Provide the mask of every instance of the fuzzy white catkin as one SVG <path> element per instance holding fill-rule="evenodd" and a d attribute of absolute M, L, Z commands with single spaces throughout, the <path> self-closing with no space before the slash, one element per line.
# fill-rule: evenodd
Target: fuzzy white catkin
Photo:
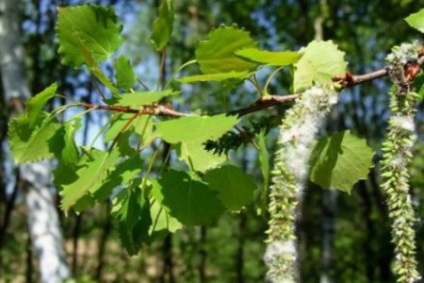
<path fill-rule="evenodd" d="M 286 161 L 287 169 L 293 173 L 299 183 L 304 183 L 309 171 L 308 162 L 316 134 L 323 124 L 325 116 L 329 111 L 331 106 L 337 103 L 338 93 L 332 90 L 328 90 L 318 86 L 313 86 L 302 94 L 294 108 L 288 111 L 286 120 L 292 120 L 293 124 L 285 126 L 283 125 L 280 137 L 284 144 L 284 149 L 281 153 L 281 159 Z M 293 119 L 291 119 L 287 116 L 293 116 Z"/>
<path fill-rule="evenodd" d="M 332 107 L 338 100 L 338 93 L 331 87 L 315 85 L 310 88 L 300 95 L 293 107 L 287 111 L 280 129 L 278 152 L 275 158 L 274 183 L 271 189 L 271 206 L 278 206 L 281 202 L 280 198 L 284 198 L 283 204 L 288 202 L 288 206 L 284 205 L 276 210 L 270 209 L 271 216 L 268 243 L 268 245 L 263 258 L 268 268 L 267 278 L 269 282 L 277 283 L 286 282 L 294 282 L 297 275 L 296 262 L 297 258 L 296 243 L 296 238 L 294 234 L 294 220 L 297 216 L 298 211 L 296 205 L 302 204 L 304 188 L 309 172 L 309 160 L 315 141 L 315 136 L 324 123 L 326 116 Z M 286 221 L 281 221 L 278 215 L 273 215 L 275 211 L 289 215 L 293 215 L 293 218 L 285 216 Z M 294 188 L 292 192 L 296 200 L 293 203 L 287 193 L 288 188 Z M 293 180 L 283 177 L 284 173 L 293 176 Z M 281 231 L 285 231 L 286 236 L 281 235 Z M 287 235 L 288 230 L 293 234 Z"/>

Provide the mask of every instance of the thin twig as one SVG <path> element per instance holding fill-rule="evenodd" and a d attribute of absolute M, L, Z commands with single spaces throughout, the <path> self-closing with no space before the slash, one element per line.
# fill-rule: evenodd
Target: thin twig
<path fill-rule="evenodd" d="M 263 97 L 259 99 L 249 106 L 245 108 L 240 109 L 229 112 L 229 115 L 235 115 L 242 116 L 264 109 L 294 100 L 298 97 L 298 94 L 291 94 L 289 95 L 270 95 Z"/>
<path fill-rule="evenodd" d="M 137 78 L 138 83 L 147 91 L 149 91 L 149 89 L 146 84 L 144 84 L 142 80 L 138 79 Z"/>
<path fill-rule="evenodd" d="M 106 96 L 105 95 L 98 84 L 99 83 L 95 80 L 93 80 L 93 84 L 101 97 L 102 97 L 103 100 L 106 100 Z"/>
<path fill-rule="evenodd" d="M 138 115 L 138 113 L 135 113 L 124 125 L 120 130 L 117 135 L 114 139 L 110 146 L 110 150 L 113 149 L 120 137 L 121 137 L 123 132 L 131 125 L 134 120 Z"/>

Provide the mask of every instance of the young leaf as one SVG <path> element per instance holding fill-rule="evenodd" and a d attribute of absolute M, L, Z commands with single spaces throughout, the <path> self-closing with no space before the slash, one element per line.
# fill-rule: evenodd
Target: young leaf
<path fill-rule="evenodd" d="M 235 52 L 236 55 L 251 61 L 259 64 L 263 64 L 273 66 L 286 66 L 291 65 L 297 62 L 302 56 L 302 54 L 298 52 L 291 51 L 275 52 L 260 50 L 256 48 L 245 48 L 247 49 L 242 49 Z"/>
<path fill-rule="evenodd" d="M 157 123 L 157 133 L 166 141 L 172 144 L 175 144 L 180 142 L 197 143 L 201 143 L 211 139 L 213 140 L 218 138 L 237 124 L 238 120 L 237 116 L 227 116 L 224 114 L 219 114 L 221 115 L 196 117 L 184 117 L 177 119 Z"/>
<path fill-rule="evenodd" d="M 56 133 L 62 126 L 49 116 L 44 113 L 35 122 L 34 127 L 31 127 L 29 119 L 24 114 L 12 119 L 11 120 L 9 126 L 9 143 L 12 154 L 16 163 L 33 162 L 43 159 L 54 157 L 54 153 L 63 146 L 63 140 L 57 139 Z"/>
<path fill-rule="evenodd" d="M 222 202 L 226 208 L 233 211 L 237 211 L 250 202 L 253 197 L 253 193 L 257 188 L 253 177 L 245 173 L 240 169 L 232 165 L 223 165 L 225 166 L 208 171 L 203 178 L 205 182 L 207 182 L 212 189 L 218 191 L 218 197 Z"/>
<path fill-rule="evenodd" d="M 414 13 L 405 18 L 406 22 L 412 27 L 416 29 L 422 33 L 424 33 L 424 9 L 422 9 L 416 13 Z"/>
<path fill-rule="evenodd" d="M 132 182 L 131 186 L 121 191 L 122 192 L 113 200 L 112 215 L 121 240 L 128 253 L 131 255 L 137 254 L 143 242 L 147 242 L 149 238 L 149 228 L 152 223 L 150 212 L 150 201 L 144 197 L 140 188 L 141 179 L 139 179 Z"/>
<path fill-rule="evenodd" d="M 124 55 L 120 55 L 116 61 L 115 64 L 115 75 L 117 87 L 120 88 L 127 90 L 131 88 L 132 88 L 136 81 L 136 77 L 133 69 L 130 62 Z"/>
<path fill-rule="evenodd" d="M 117 19 L 113 7 L 106 7 L 94 5 L 77 5 L 79 6 L 58 7 L 58 15 L 57 32 L 59 43 L 59 53 L 63 55 L 63 63 L 67 65 L 72 65 L 76 67 L 80 66 L 85 62 L 85 58 L 81 53 L 78 40 L 75 35 L 76 31 L 93 55 L 94 59 L 97 63 L 101 62 L 109 58 L 119 47 L 123 40 L 120 34 L 122 27 L 117 23 Z"/>
<path fill-rule="evenodd" d="M 56 93 L 57 89 L 57 84 L 55 83 L 53 84 L 52 84 L 48 87 L 43 90 L 43 91 L 32 97 L 27 101 L 27 110 L 29 123 L 30 127 L 34 127 L 36 122 L 40 117 L 42 114 L 42 110 L 45 105 L 47 101 L 54 97 Z"/>
<path fill-rule="evenodd" d="M 172 170 L 171 169 L 163 178 L 159 179 L 158 184 L 153 186 L 151 193 L 155 199 L 159 201 L 169 214 L 176 218 L 180 222 L 187 225 L 200 225 L 209 223 L 214 218 L 224 211 L 224 208 L 219 200 L 217 199 L 216 192 L 210 189 L 206 183 L 192 179 L 191 176 L 184 172 Z"/>
<path fill-rule="evenodd" d="M 343 74 L 346 70 L 346 63 L 344 60 L 344 52 L 341 52 L 332 41 L 312 41 L 303 51 L 303 55 L 295 65 L 294 82 L 294 92 L 298 92 L 306 89 L 312 86 L 313 82 L 326 83 L 330 82 L 333 76 Z"/>
<path fill-rule="evenodd" d="M 179 93 L 169 89 L 162 91 L 144 91 L 124 94 L 121 96 L 117 97 L 117 101 L 115 104 L 122 106 L 126 106 L 136 108 L 140 106 L 147 105 L 158 102 L 162 99 L 168 96 L 175 95 Z"/>
<path fill-rule="evenodd" d="M 178 148 L 178 154 L 179 158 L 185 162 L 192 170 L 200 172 L 205 172 L 210 169 L 214 168 L 227 161 L 227 159 L 225 155 L 214 154 L 210 151 L 205 150 L 203 144 L 198 143 L 182 142 Z"/>
<path fill-rule="evenodd" d="M 62 203 L 62 208 L 66 213 L 77 201 L 90 192 L 94 192 L 99 189 L 107 178 L 109 173 L 114 168 L 120 153 L 116 150 L 109 152 L 101 151 L 90 147 L 86 152 L 88 159 L 78 165 L 77 175 L 77 179 L 70 183 L 62 185 L 63 189 L 60 194 L 63 196 Z"/>
<path fill-rule="evenodd" d="M 218 82 L 231 79 L 242 80 L 248 78 L 251 74 L 250 72 L 246 71 L 234 72 L 236 71 L 232 71 L 230 72 L 222 73 L 206 74 L 189 76 L 181 78 L 177 80 L 181 83 L 190 83 L 214 81 L 214 82 Z"/>
<path fill-rule="evenodd" d="M 159 51 L 163 49 L 167 44 L 172 33 L 173 28 L 174 14 L 174 4 L 173 0 L 161 0 L 161 4 L 158 10 L 158 16 L 155 20 L 153 24 L 153 31 L 150 39 L 156 50 Z"/>
<path fill-rule="evenodd" d="M 371 148 L 367 146 L 366 141 L 357 137 L 348 131 L 335 134 L 329 137 L 321 138 L 316 145 L 313 151 L 314 152 L 310 162 L 311 167 L 310 180 L 324 188 L 334 188 L 349 193 L 356 182 L 362 179 L 366 179 L 369 169 L 373 167 L 372 158 L 374 154 Z"/>
<path fill-rule="evenodd" d="M 257 44 L 250 36 L 248 32 L 232 27 L 221 27 L 214 30 L 208 35 L 208 39 L 198 42 L 196 46 L 195 56 L 200 68 L 201 72 L 205 74 L 222 73 L 234 71 L 239 72 L 248 72 L 253 70 L 256 68 L 257 64 L 246 61 L 236 56 L 234 52 L 240 49 L 249 47 L 256 48 Z"/>

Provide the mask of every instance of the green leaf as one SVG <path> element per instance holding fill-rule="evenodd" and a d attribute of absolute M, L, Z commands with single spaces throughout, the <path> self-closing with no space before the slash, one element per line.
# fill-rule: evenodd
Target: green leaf
<path fill-rule="evenodd" d="M 125 125 L 134 115 L 133 113 L 118 113 L 113 115 L 111 119 L 111 125 L 109 129 L 106 133 L 104 138 L 105 142 L 113 141 L 122 130 Z"/>
<path fill-rule="evenodd" d="M 299 61 L 295 64 L 294 83 L 294 92 L 298 92 L 306 89 L 312 86 L 313 82 L 323 83 L 327 83 L 331 82 L 331 78 L 337 75 L 343 74 L 346 70 L 346 63 L 344 60 L 344 52 L 341 52 L 332 41 L 312 41 L 303 51 L 303 55 Z"/>
<path fill-rule="evenodd" d="M 267 205 L 268 190 L 270 181 L 270 173 L 269 156 L 268 151 L 266 146 L 265 135 L 264 131 L 262 131 L 258 134 L 257 138 L 257 142 L 260 148 L 259 149 L 259 163 L 263 178 L 263 184 L 260 193 L 259 200 L 260 198 L 259 205 L 259 213 L 263 214 L 262 213 L 266 211 Z"/>
<path fill-rule="evenodd" d="M 204 172 L 221 164 L 226 161 L 225 156 L 219 156 L 205 150 L 203 143 L 210 139 L 215 140 L 222 136 L 225 132 L 229 131 L 233 126 L 237 124 L 238 120 L 236 116 L 227 116 L 224 114 L 221 115 L 196 117 L 184 117 L 177 119 L 157 123 L 156 134 L 163 138 L 166 141 L 172 144 L 180 144 L 178 152 L 180 158 L 186 162 L 192 170 Z"/>
<path fill-rule="evenodd" d="M 423 100 L 424 98 L 424 73 L 421 69 L 415 78 L 412 83 L 412 90 L 416 92 L 417 97 L 419 100 Z"/>
<path fill-rule="evenodd" d="M 212 189 L 218 191 L 218 197 L 227 209 L 234 211 L 238 211 L 251 201 L 253 197 L 253 193 L 257 188 L 253 177 L 245 173 L 240 169 L 232 165 L 225 165 L 219 168 L 213 169 L 207 172 L 204 177 L 204 181 L 208 183 Z"/>
<path fill-rule="evenodd" d="M 135 139 L 135 135 L 134 135 L 132 130 L 130 129 L 126 129 L 118 138 L 116 142 L 116 146 L 122 156 L 132 156 L 136 154 L 137 154 L 137 152 L 131 145 L 131 141 L 134 136 Z"/>
<path fill-rule="evenodd" d="M 310 163 L 311 169 L 310 177 L 313 182 L 319 185 L 323 188 L 334 188 L 349 193 L 356 182 L 362 179 L 366 179 L 369 171 L 373 166 L 372 158 L 374 154 L 371 148 L 367 146 L 366 141 L 357 137 L 348 131 L 335 134 L 329 137 L 321 138 L 314 148 Z"/>
<path fill-rule="evenodd" d="M 43 113 L 35 122 L 35 126 L 31 128 L 29 120 L 25 114 L 19 116 L 10 120 L 9 129 L 9 143 L 12 154 L 16 163 L 33 162 L 47 158 L 54 158 L 54 153 L 61 149 L 63 142 L 57 138 L 56 132 L 61 128 L 61 125 L 55 121 L 53 117 Z"/>
<path fill-rule="evenodd" d="M 199 225 L 206 224 L 223 212 L 224 208 L 219 200 L 217 199 L 216 192 L 210 189 L 207 184 L 193 179 L 187 173 L 173 170 L 171 170 L 162 178 L 158 181 L 158 185 L 153 186 L 153 188 L 151 192 L 155 199 L 159 201 L 169 214 L 185 225 Z"/>
<path fill-rule="evenodd" d="M 139 115 L 134 122 L 132 126 L 133 126 L 134 131 L 139 135 L 139 142 L 141 142 L 141 145 L 144 146 L 150 145 L 157 137 L 157 134 L 154 129 L 155 125 L 154 121 L 152 116 L 144 115 Z"/>
<path fill-rule="evenodd" d="M 132 180 L 140 174 L 142 169 L 143 163 L 139 155 L 135 155 L 117 165 L 108 175 L 101 186 L 96 189 L 91 189 L 90 192 L 97 201 L 102 201 L 106 199 L 111 194 L 113 190 L 119 186 L 123 185 L 125 186 L 129 184 L 131 180 Z"/>
<path fill-rule="evenodd" d="M 117 103 L 114 103 L 121 106 L 126 106 L 134 108 L 136 108 L 140 106 L 147 105 L 158 102 L 162 99 L 168 96 L 179 94 L 179 92 L 171 91 L 173 90 L 167 89 L 169 90 L 159 91 L 151 91 L 137 92 L 124 94 L 121 96 L 117 97 Z"/>
<path fill-rule="evenodd" d="M 47 102 L 49 100 L 55 96 L 57 89 L 57 84 L 55 83 L 53 84 L 52 84 L 48 87 L 43 90 L 43 91 L 32 97 L 27 101 L 27 110 L 30 127 L 34 127 L 35 124 L 42 114 L 42 110 L 45 105 Z"/>
<path fill-rule="evenodd" d="M 248 32 L 234 27 L 221 27 L 210 32 L 207 39 L 197 43 L 195 53 L 196 59 L 200 67 L 201 72 L 205 74 L 222 73 L 234 71 L 239 72 L 248 72 L 254 70 L 258 64 L 256 64 L 246 61 L 236 56 L 234 52 L 240 49 L 252 47 L 253 48 L 257 47 L 257 43 L 251 38 Z"/>
<path fill-rule="evenodd" d="M 225 155 L 214 154 L 210 151 L 205 150 L 203 144 L 197 143 L 186 142 L 182 142 L 178 148 L 178 155 L 180 159 L 186 162 L 186 163 L 192 170 L 200 172 L 205 172 L 210 169 L 214 168 L 227 161 L 227 159 Z"/>
<path fill-rule="evenodd" d="M 95 205 L 95 201 L 93 197 L 90 195 L 85 195 L 77 201 L 73 206 L 73 210 L 78 213 L 91 208 Z"/>
<path fill-rule="evenodd" d="M 235 52 L 236 55 L 256 63 L 260 64 L 264 64 L 274 66 L 286 66 L 291 65 L 297 62 L 302 56 L 302 54 L 298 52 L 291 51 L 275 52 L 260 50 L 256 48 L 245 48 L 247 49 L 242 49 Z"/>
<path fill-rule="evenodd" d="M 246 71 L 234 72 L 236 71 L 229 71 L 231 72 L 222 73 L 206 74 L 189 76 L 178 79 L 177 81 L 181 83 L 187 83 L 206 82 L 218 82 L 231 79 L 242 80 L 248 78 L 251 74 L 250 72 Z"/>
<path fill-rule="evenodd" d="M 96 61 L 92 52 L 84 41 L 80 33 L 76 31 L 73 33 L 81 53 L 83 56 L 91 74 L 95 77 L 104 85 L 109 88 L 114 95 L 118 95 L 118 90 L 110 80 L 102 71 Z"/>
<path fill-rule="evenodd" d="M 63 190 L 63 186 L 75 182 L 78 178 L 76 171 L 80 168 L 87 162 L 90 160 L 87 154 L 83 154 L 75 163 L 66 163 L 60 162 L 53 172 L 54 179 L 53 180 L 55 185 L 59 191 L 59 192 Z M 90 194 L 86 194 L 77 201 L 73 206 L 73 211 L 80 212 L 91 207 L 95 204 L 95 200 Z"/>
<path fill-rule="evenodd" d="M 175 218 L 170 215 L 165 208 L 161 205 L 159 201 L 158 201 L 151 197 L 150 204 L 150 211 L 152 220 L 152 224 L 150 228 L 149 233 L 151 237 L 156 239 L 161 237 L 161 236 L 165 235 L 169 232 L 173 233 L 182 228 L 182 224 Z M 157 182 L 153 182 L 153 185 L 160 186 Z"/>
<path fill-rule="evenodd" d="M 166 141 L 172 144 L 175 144 L 181 142 L 196 143 L 200 144 L 210 139 L 216 140 L 238 123 L 238 118 L 235 116 L 227 116 L 224 114 L 219 114 L 221 115 L 194 117 L 183 117 L 158 123 L 157 124 L 157 133 Z"/>
<path fill-rule="evenodd" d="M 152 220 L 150 214 L 150 201 L 144 197 L 140 188 L 141 179 L 131 182 L 133 183 L 129 187 L 121 191 L 121 192 L 113 201 L 113 206 L 111 212 L 121 240 L 128 253 L 131 255 L 137 254 L 140 249 L 142 243 L 148 241 L 149 237 L 149 228 L 152 223 Z"/>
<path fill-rule="evenodd" d="M 128 143 L 128 139 L 130 135 L 134 133 L 138 134 L 140 139 L 143 146 L 149 145 L 157 136 L 154 130 L 154 124 L 151 116 L 145 115 L 138 115 L 128 127 L 123 132 L 122 130 L 123 128 L 129 120 L 133 118 L 134 114 L 122 113 L 114 114 L 111 125 L 104 138 L 106 142 L 113 141 L 118 135 L 122 131 L 121 136 L 118 140 L 118 146 L 123 146 L 127 147 Z"/>
<path fill-rule="evenodd" d="M 108 7 L 93 5 L 78 5 L 80 6 L 58 7 L 58 14 L 57 32 L 59 43 L 59 53 L 63 55 L 63 64 L 78 67 L 82 65 L 85 61 L 84 55 L 80 52 L 78 35 L 93 55 L 94 60 L 98 63 L 108 59 L 119 47 L 123 40 L 120 34 L 122 27 L 117 23 L 117 19 L 113 7 Z"/>
<path fill-rule="evenodd" d="M 105 142 L 114 141 L 122 156 L 131 156 L 135 154 L 135 150 L 130 146 L 130 138 L 133 136 L 134 132 L 133 128 L 133 124 L 137 118 L 134 113 L 120 113 L 112 115 L 111 121 L 111 125 L 109 129 L 106 133 L 104 138 Z"/>
<path fill-rule="evenodd" d="M 424 33 L 424 9 L 422 9 L 416 13 L 414 13 L 405 18 L 406 22 L 412 27 L 416 29 L 422 33 Z"/>
<path fill-rule="evenodd" d="M 150 40 L 153 45 L 158 52 L 164 48 L 168 42 L 173 30 L 174 12 L 174 4 L 173 0 L 162 0 L 158 10 L 158 16 L 155 20 L 153 24 L 153 29 L 152 34 Z"/>
<path fill-rule="evenodd" d="M 129 60 L 124 55 L 120 55 L 116 61 L 115 64 L 115 75 L 117 87 L 120 88 L 127 90 L 132 88 L 136 81 L 136 77 L 133 69 Z"/>
<path fill-rule="evenodd" d="M 82 125 L 81 118 L 77 118 L 77 119 L 65 122 L 61 129 L 55 134 L 59 135 L 64 142 L 62 148 L 60 148 L 60 153 L 57 157 L 61 160 L 60 161 L 66 164 L 73 164 L 77 162 L 79 158 L 79 155 L 77 147 L 75 143 L 74 137 L 76 132 Z"/>
<path fill-rule="evenodd" d="M 259 159 L 260 167 L 264 181 L 264 187 L 268 188 L 269 184 L 270 175 L 269 156 L 265 140 L 265 135 L 264 131 L 262 131 L 258 134 L 257 138 L 259 147 Z"/>
<path fill-rule="evenodd" d="M 62 185 L 63 189 L 60 194 L 63 196 L 62 203 L 62 207 L 65 212 L 85 195 L 91 192 L 94 192 L 99 189 L 107 178 L 109 173 L 115 166 L 115 164 L 119 156 L 119 152 L 115 150 L 108 152 L 101 151 L 90 147 L 86 152 L 88 156 L 88 160 L 82 159 L 82 162 L 78 166 L 77 175 L 77 179 L 70 183 Z"/>
<path fill-rule="evenodd" d="M 114 189 L 120 186 L 127 186 L 131 180 L 135 179 L 140 173 L 143 163 L 139 156 L 137 155 L 126 160 L 117 165 L 116 168 L 111 171 L 103 182 L 100 188 L 96 187 L 79 199 L 76 202 L 73 206 L 73 210 L 79 212 L 91 207 L 97 202 L 105 201 L 112 193 Z M 59 163 L 59 165 L 53 172 L 54 178 L 54 182 L 58 189 L 62 191 L 64 186 L 71 184 L 77 181 L 79 177 L 77 174 L 77 170 L 85 166 L 86 163 L 91 162 L 91 160 L 88 154 L 83 154 L 77 163 L 69 164 Z"/>

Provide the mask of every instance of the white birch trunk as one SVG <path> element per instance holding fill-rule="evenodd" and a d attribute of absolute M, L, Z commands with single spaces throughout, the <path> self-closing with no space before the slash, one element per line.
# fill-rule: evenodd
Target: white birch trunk
<path fill-rule="evenodd" d="M 66 261 L 65 252 L 63 246 L 62 234 L 57 212 L 52 194 L 49 189 L 50 179 L 50 172 L 48 162 L 39 162 L 20 166 L 21 177 L 26 183 L 25 188 L 22 188 L 25 194 L 25 200 L 28 217 L 28 223 L 30 236 L 33 244 L 33 248 L 38 260 L 41 277 L 41 281 L 47 283 L 52 283 L 61 282 L 70 277 L 70 272 Z M 20 1 L 16 0 L 0 0 L 0 67 L 2 78 L 3 88 L 6 105 L 10 106 L 12 115 L 19 114 L 23 107 L 23 101 L 31 96 L 25 75 L 24 56 L 24 51 L 21 41 L 19 19 L 19 7 Z"/>

